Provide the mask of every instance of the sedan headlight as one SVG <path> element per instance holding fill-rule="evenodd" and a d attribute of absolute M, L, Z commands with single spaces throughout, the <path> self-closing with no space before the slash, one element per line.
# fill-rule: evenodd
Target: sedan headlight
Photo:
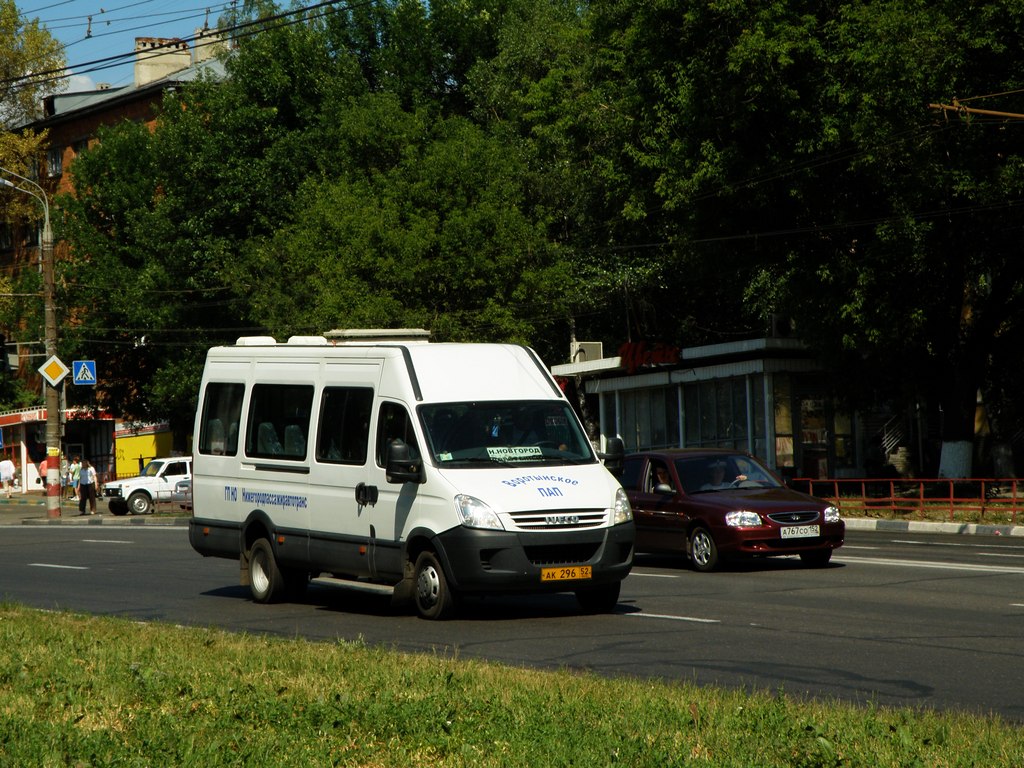
<path fill-rule="evenodd" d="M 834 506 L 828 506 L 823 512 L 823 519 L 825 523 L 836 523 L 840 521 L 840 513 L 838 508 Z"/>
<path fill-rule="evenodd" d="M 456 509 L 462 520 L 462 524 L 466 527 L 499 530 L 505 530 L 497 514 L 489 505 L 474 497 L 459 493 L 455 498 Z"/>
<path fill-rule="evenodd" d="M 743 510 L 738 510 L 727 513 L 725 517 L 726 524 L 731 527 L 752 527 L 761 526 L 763 522 L 760 516 L 755 512 Z"/>
<path fill-rule="evenodd" d="M 615 497 L 612 509 L 612 524 L 615 525 L 628 522 L 633 519 L 632 509 L 625 490 L 621 488 L 616 489 Z"/>

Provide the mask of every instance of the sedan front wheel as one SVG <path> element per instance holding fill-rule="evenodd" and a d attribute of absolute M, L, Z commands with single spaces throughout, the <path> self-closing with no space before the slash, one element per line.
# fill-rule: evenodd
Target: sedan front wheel
<path fill-rule="evenodd" d="M 714 570 L 719 562 L 719 557 L 717 547 L 710 533 L 706 528 L 700 527 L 694 529 L 690 536 L 689 547 L 691 560 L 696 571 L 707 572 Z"/>

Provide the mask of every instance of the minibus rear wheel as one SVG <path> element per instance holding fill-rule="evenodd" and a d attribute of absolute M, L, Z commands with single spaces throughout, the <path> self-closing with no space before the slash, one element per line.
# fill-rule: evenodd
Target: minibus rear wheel
<path fill-rule="evenodd" d="M 441 564 L 434 552 L 427 550 L 420 553 L 416 560 L 414 572 L 414 596 L 416 608 L 420 617 L 432 620 L 443 620 L 454 614 L 456 602 L 454 593 L 449 586 Z"/>
<path fill-rule="evenodd" d="M 263 538 L 259 538 L 253 543 L 249 556 L 249 573 L 250 591 L 255 602 L 262 603 L 270 603 L 279 601 L 284 590 L 284 578 L 275 560 L 270 542 Z"/>

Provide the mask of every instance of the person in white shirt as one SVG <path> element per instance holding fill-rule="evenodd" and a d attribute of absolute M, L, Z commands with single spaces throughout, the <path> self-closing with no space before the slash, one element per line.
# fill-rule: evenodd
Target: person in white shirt
<path fill-rule="evenodd" d="M 12 487 L 16 468 L 14 463 L 9 457 L 5 456 L 0 462 L 0 481 L 2 481 L 3 490 L 6 497 L 10 499 L 12 492 Z"/>
<path fill-rule="evenodd" d="M 88 460 L 82 460 L 80 473 L 79 496 L 79 512 L 81 516 L 86 514 L 86 506 L 87 502 L 89 506 L 89 515 L 94 515 L 96 511 L 96 481 L 97 477 L 96 472 Z"/>

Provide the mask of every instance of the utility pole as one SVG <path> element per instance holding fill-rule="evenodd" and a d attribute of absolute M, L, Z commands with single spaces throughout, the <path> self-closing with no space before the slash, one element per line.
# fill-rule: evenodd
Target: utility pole
<path fill-rule="evenodd" d="M 53 238 L 48 199 L 44 190 L 35 182 L 9 170 L 0 168 L 0 172 L 5 173 L 32 187 L 35 191 L 0 177 L 0 186 L 4 186 L 34 197 L 43 206 L 44 218 L 40 244 L 40 264 L 43 282 L 44 316 L 44 336 L 45 352 L 48 360 L 55 358 L 57 351 L 57 327 L 55 305 L 55 284 Z M 46 472 L 45 485 L 47 518 L 60 518 L 60 398 L 57 386 L 45 381 L 46 429 Z"/>

